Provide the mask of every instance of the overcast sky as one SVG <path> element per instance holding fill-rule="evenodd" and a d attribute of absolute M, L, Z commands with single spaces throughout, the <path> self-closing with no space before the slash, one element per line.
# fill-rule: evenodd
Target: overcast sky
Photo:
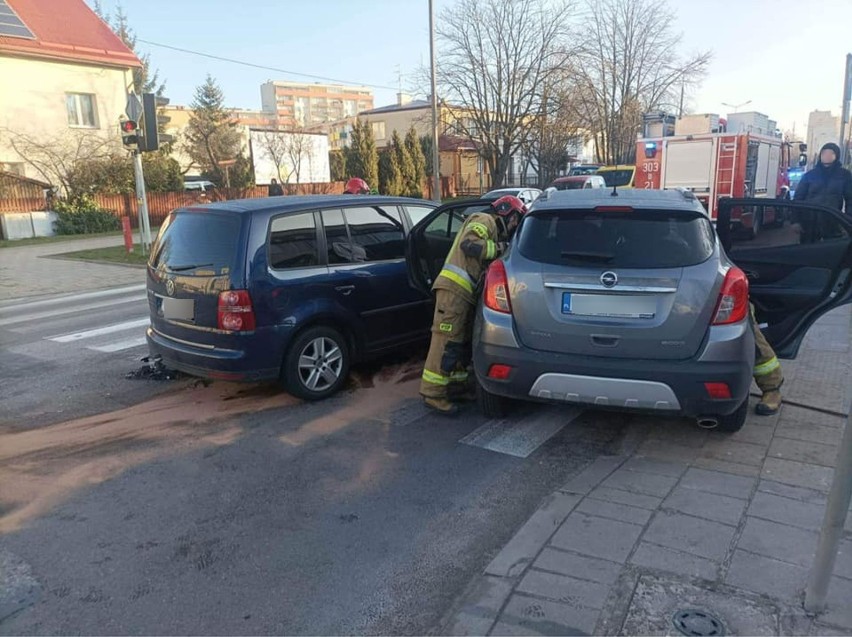
<path fill-rule="evenodd" d="M 272 67 L 279 71 L 256 69 L 140 43 L 167 82 L 167 94 L 174 104 L 189 104 L 195 87 L 209 71 L 219 80 L 230 106 L 260 109 L 260 84 L 269 79 L 319 81 L 294 74 L 309 74 L 349 83 L 373 85 L 377 106 L 392 103 L 401 77 L 404 90 L 414 86 L 417 67 L 428 61 L 428 0 L 223 0 L 101 0 L 107 11 L 121 3 L 140 39 Z M 696 112 L 728 113 L 724 104 L 752 103 L 739 110 L 757 110 L 778 121 L 780 127 L 803 133 L 809 112 L 814 109 L 840 111 L 845 55 L 852 51 L 852 0 L 825 0 L 808 4 L 803 0 L 669 0 L 674 28 L 683 34 L 683 53 L 712 50 L 713 59 L 702 87 L 691 96 L 690 107 Z M 436 12 L 454 0 L 435 0 Z"/>

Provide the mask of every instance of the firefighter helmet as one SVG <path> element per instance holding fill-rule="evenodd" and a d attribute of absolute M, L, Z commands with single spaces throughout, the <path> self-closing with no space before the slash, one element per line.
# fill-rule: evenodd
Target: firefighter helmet
<path fill-rule="evenodd" d="M 519 198 L 510 195 L 506 195 L 492 202 L 491 208 L 494 213 L 502 217 L 505 217 L 515 213 L 522 215 L 526 214 L 527 210 L 525 205 Z"/>
<path fill-rule="evenodd" d="M 369 194 L 370 190 L 369 186 L 362 178 L 352 178 L 347 181 L 344 191 L 345 194 Z"/>

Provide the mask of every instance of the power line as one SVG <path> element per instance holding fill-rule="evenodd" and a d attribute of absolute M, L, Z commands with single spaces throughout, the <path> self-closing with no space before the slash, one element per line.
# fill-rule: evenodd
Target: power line
<path fill-rule="evenodd" d="M 297 72 L 225 57 L 182 48 L 146 40 L 138 37 L 136 41 L 153 46 L 216 60 L 254 68 L 272 71 L 286 75 L 290 75 L 348 85 L 355 85 L 396 91 L 396 88 L 382 85 L 354 82 L 350 80 L 342 80 L 328 77 Z"/>

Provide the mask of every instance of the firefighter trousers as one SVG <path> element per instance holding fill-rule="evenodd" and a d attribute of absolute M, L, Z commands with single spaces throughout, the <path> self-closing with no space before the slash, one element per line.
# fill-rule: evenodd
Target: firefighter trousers
<path fill-rule="evenodd" d="M 468 378 L 468 365 L 471 359 L 471 335 L 474 306 L 460 296 L 448 290 L 438 289 L 436 293 L 436 301 L 430 346 L 421 380 L 420 395 L 430 398 L 446 398 L 467 388 Z"/>
<path fill-rule="evenodd" d="M 754 307 L 750 304 L 750 316 L 755 338 L 755 366 L 753 372 L 754 380 L 762 393 L 780 390 L 784 380 L 781 366 L 774 351 L 763 335 L 755 317 Z"/>

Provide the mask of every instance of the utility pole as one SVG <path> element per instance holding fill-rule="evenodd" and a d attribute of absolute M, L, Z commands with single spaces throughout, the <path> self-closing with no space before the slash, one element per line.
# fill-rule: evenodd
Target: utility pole
<path fill-rule="evenodd" d="M 143 170 L 142 156 L 140 151 L 133 151 L 135 180 L 141 244 L 143 255 L 148 254 L 152 243 L 149 217 Z"/>
<path fill-rule="evenodd" d="M 678 117 L 681 118 L 683 117 L 684 103 L 685 86 L 685 82 L 683 82 L 681 88 L 679 107 L 679 112 Z"/>
<path fill-rule="evenodd" d="M 852 53 L 848 53 L 846 59 L 844 85 L 840 131 L 840 144 L 841 155 L 840 157 L 841 163 L 845 165 L 847 152 L 846 127 L 849 123 L 850 117 L 850 100 L 852 100 Z"/>
<path fill-rule="evenodd" d="M 433 147 L 432 151 L 433 181 L 433 199 L 440 204 L 441 201 L 440 166 L 439 132 L 438 127 L 438 103 L 436 73 L 435 38 L 434 21 L 434 13 L 433 0 L 428 0 L 429 14 L 430 49 L 431 67 L 431 99 L 432 121 L 432 133 Z"/>

